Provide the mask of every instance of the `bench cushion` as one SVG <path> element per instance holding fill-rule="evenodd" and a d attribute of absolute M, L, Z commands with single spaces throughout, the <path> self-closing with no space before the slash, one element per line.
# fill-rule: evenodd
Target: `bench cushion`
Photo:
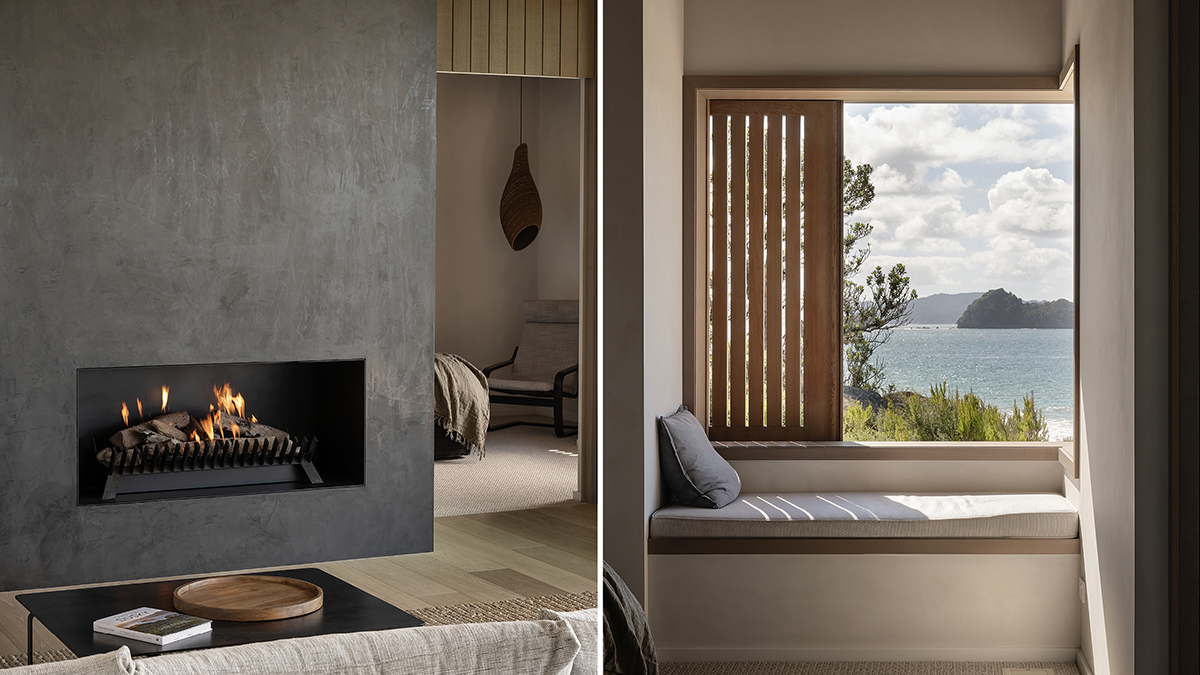
<path fill-rule="evenodd" d="M 978 495 L 853 493 L 830 492 L 826 493 L 744 493 L 727 506 L 719 509 L 688 507 L 676 504 L 662 508 L 652 515 L 650 533 L 651 538 L 977 538 L 1070 539 L 1078 536 L 1078 515 L 1076 509 L 1060 494 L 986 494 Z"/>

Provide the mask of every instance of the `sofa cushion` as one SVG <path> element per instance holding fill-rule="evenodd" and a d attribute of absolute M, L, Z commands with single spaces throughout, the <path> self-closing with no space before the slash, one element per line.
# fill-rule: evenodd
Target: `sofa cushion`
<path fill-rule="evenodd" d="M 122 646 L 117 651 L 75 659 L 20 667 L 6 670 L 6 673 L 25 675 L 132 675 L 135 671 L 134 664 L 128 647 Z"/>
<path fill-rule="evenodd" d="M 565 620 L 572 628 L 580 644 L 580 650 L 573 663 L 571 670 L 571 675 L 593 675 L 599 671 L 599 628 L 600 620 L 598 608 L 559 612 L 547 609 L 541 609 L 537 618 L 541 620 Z"/>
<path fill-rule="evenodd" d="M 538 675 L 568 675 L 580 644 L 567 620 L 553 621 L 524 621 L 435 626 L 299 638 L 166 655 L 137 661 L 135 675 L 279 675 L 283 674 L 340 675 L 495 675 L 499 673 Z"/>
<path fill-rule="evenodd" d="M 729 463 L 716 452 L 699 421 L 683 405 L 672 415 L 658 418 L 660 462 L 665 479 L 677 502 L 685 506 L 709 508 L 720 508 L 734 501 L 740 492 L 741 485 L 739 476 Z"/>

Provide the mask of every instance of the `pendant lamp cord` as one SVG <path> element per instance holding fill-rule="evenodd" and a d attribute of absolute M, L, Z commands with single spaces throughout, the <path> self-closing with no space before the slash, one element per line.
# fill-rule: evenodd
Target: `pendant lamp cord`
<path fill-rule="evenodd" d="M 519 125 L 520 125 L 519 134 L 520 144 L 523 144 L 523 78 L 519 78 L 520 86 L 520 102 Z"/>

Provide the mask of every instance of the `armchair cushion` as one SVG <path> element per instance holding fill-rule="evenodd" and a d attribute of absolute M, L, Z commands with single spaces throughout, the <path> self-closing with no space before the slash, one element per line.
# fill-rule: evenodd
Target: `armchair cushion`
<path fill-rule="evenodd" d="M 551 383 L 544 389 L 523 389 L 527 391 L 552 391 L 555 378 L 558 372 L 578 364 L 578 301 L 532 301 L 524 303 L 523 312 L 526 321 L 521 340 L 511 371 L 506 380 L 536 383 L 539 387 L 546 383 Z M 570 373 L 564 381 L 564 393 L 571 397 L 577 394 L 577 373 Z M 511 389 L 515 387 L 500 385 L 492 381 L 489 386 Z"/>

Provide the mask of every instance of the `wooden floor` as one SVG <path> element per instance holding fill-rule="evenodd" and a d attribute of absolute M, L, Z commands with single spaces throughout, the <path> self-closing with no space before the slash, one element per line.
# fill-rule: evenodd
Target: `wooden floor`
<path fill-rule="evenodd" d="M 482 602 L 597 590 L 597 511 L 595 505 L 577 505 L 521 511 L 435 518 L 435 548 L 429 553 L 335 562 L 314 565 L 402 609 Z M 27 612 L 15 600 L 16 592 L 0 593 L 0 655 L 25 653 Z M 63 645 L 35 621 L 35 651 L 62 649 Z"/>

